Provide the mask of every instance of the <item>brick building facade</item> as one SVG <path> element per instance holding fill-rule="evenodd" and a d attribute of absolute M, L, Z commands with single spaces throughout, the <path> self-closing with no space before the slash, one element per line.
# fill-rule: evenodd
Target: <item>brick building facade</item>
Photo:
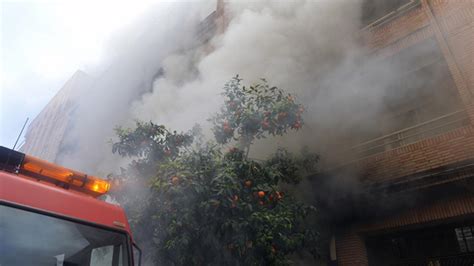
<path fill-rule="evenodd" d="M 408 50 L 431 43 L 429 47 L 435 47 L 435 53 L 429 53 L 416 60 L 430 62 L 429 57 L 438 54 L 440 58 L 412 70 L 415 74 L 427 69 L 441 69 L 443 78 L 429 86 L 440 87 L 435 93 L 443 90 L 455 100 L 451 101 L 445 96 L 441 96 L 441 102 L 451 102 L 448 107 L 433 103 L 413 108 L 398 117 L 411 119 L 404 127 L 395 128 L 354 146 L 352 150 L 353 158 L 347 163 L 333 170 L 334 173 L 358 173 L 360 193 L 340 200 L 342 206 L 351 206 L 335 223 L 334 244 L 331 248 L 332 264 L 345 266 L 368 265 L 474 265 L 474 104 L 473 100 L 474 86 L 474 1 L 470 0 L 413 0 L 409 1 L 395 1 L 399 4 L 372 21 L 362 31 L 363 40 L 373 55 L 395 60 Z M 420 120 L 412 119 L 422 109 L 432 110 Z M 403 81 L 405 75 L 398 78 Z"/>

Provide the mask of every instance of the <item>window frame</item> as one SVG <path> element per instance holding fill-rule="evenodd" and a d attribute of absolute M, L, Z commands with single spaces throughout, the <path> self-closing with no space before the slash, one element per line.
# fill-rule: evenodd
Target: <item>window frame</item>
<path fill-rule="evenodd" d="M 398 4 L 393 7 L 387 9 L 379 15 L 374 15 L 369 18 L 367 18 L 365 14 L 361 14 L 361 26 L 363 30 L 381 25 L 398 17 L 405 12 L 410 9 L 421 5 L 421 0 L 405 0 L 408 2 L 404 3 Z M 366 0 L 362 2 L 362 10 L 366 9 L 367 2 L 371 0 Z M 375 3 L 378 0 L 374 0 Z"/>
<path fill-rule="evenodd" d="M 126 249 L 128 260 L 128 265 L 133 266 L 140 266 L 138 265 L 134 265 L 133 256 L 133 250 L 132 246 L 134 243 L 132 242 L 130 234 L 127 231 L 91 222 L 84 220 L 62 215 L 55 213 L 49 212 L 45 210 L 34 208 L 20 204 L 7 201 L 0 199 L 0 206 L 5 206 L 10 207 L 29 212 L 31 212 L 51 217 L 85 225 L 122 234 L 126 235 Z"/>
<path fill-rule="evenodd" d="M 142 251 L 140 247 L 135 243 L 132 243 L 132 259 L 134 263 L 135 261 L 135 253 L 133 251 L 134 247 L 138 252 L 138 259 L 137 257 L 138 264 L 132 264 L 135 266 L 141 266 L 142 256 Z"/>

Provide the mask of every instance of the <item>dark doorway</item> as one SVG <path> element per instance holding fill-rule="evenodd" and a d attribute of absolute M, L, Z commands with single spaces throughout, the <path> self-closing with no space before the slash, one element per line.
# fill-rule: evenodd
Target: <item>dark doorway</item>
<path fill-rule="evenodd" d="M 446 225 L 407 231 L 393 233 L 369 237 L 366 240 L 369 259 L 369 265 L 374 266 L 455 266 L 474 265 L 474 221 L 466 224 Z"/>

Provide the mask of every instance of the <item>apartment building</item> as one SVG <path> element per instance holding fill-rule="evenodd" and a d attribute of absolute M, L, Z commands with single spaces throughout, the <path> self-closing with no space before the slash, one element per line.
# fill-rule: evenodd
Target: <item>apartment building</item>
<path fill-rule="evenodd" d="M 64 147 L 63 142 L 66 136 L 67 131 L 71 129 L 73 120 L 78 106 L 78 99 L 82 94 L 86 93 L 88 88 L 92 85 L 93 78 L 81 71 L 77 71 L 73 75 L 43 109 L 34 119 L 29 126 L 25 136 L 25 141 L 21 148 L 22 151 L 34 156 L 56 163 L 57 156 Z"/>
<path fill-rule="evenodd" d="M 361 32 L 363 42 L 370 50 L 371 55 L 396 66 L 398 70 L 386 84 L 389 90 L 382 114 L 373 118 L 378 130 L 362 137 L 354 137 L 346 161 L 331 170 L 326 179 L 344 176 L 356 176 L 358 182 L 341 192 L 334 186 L 321 182 L 320 187 L 330 192 L 320 194 L 319 199 L 332 214 L 334 237 L 330 240 L 330 264 L 346 266 L 368 265 L 372 266 L 395 265 L 474 265 L 474 74 L 474 0 L 366 0 L 363 12 L 364 27 Z"/>

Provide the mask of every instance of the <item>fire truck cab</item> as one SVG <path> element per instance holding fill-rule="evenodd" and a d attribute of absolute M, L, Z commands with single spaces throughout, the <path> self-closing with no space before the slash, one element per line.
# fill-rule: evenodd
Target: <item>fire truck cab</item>
<path fill-rule="evenodd" d="M 105 194 L 110 189 L 110 185 L 107 181 L 56 165 L 31 156 L 0 146 L 0 265 L 69 266 L 136 266 L 140 264 L 141 250 L 134 244 L 130 228 L 124 210 L 118 206 L 96 198 Z"/>

